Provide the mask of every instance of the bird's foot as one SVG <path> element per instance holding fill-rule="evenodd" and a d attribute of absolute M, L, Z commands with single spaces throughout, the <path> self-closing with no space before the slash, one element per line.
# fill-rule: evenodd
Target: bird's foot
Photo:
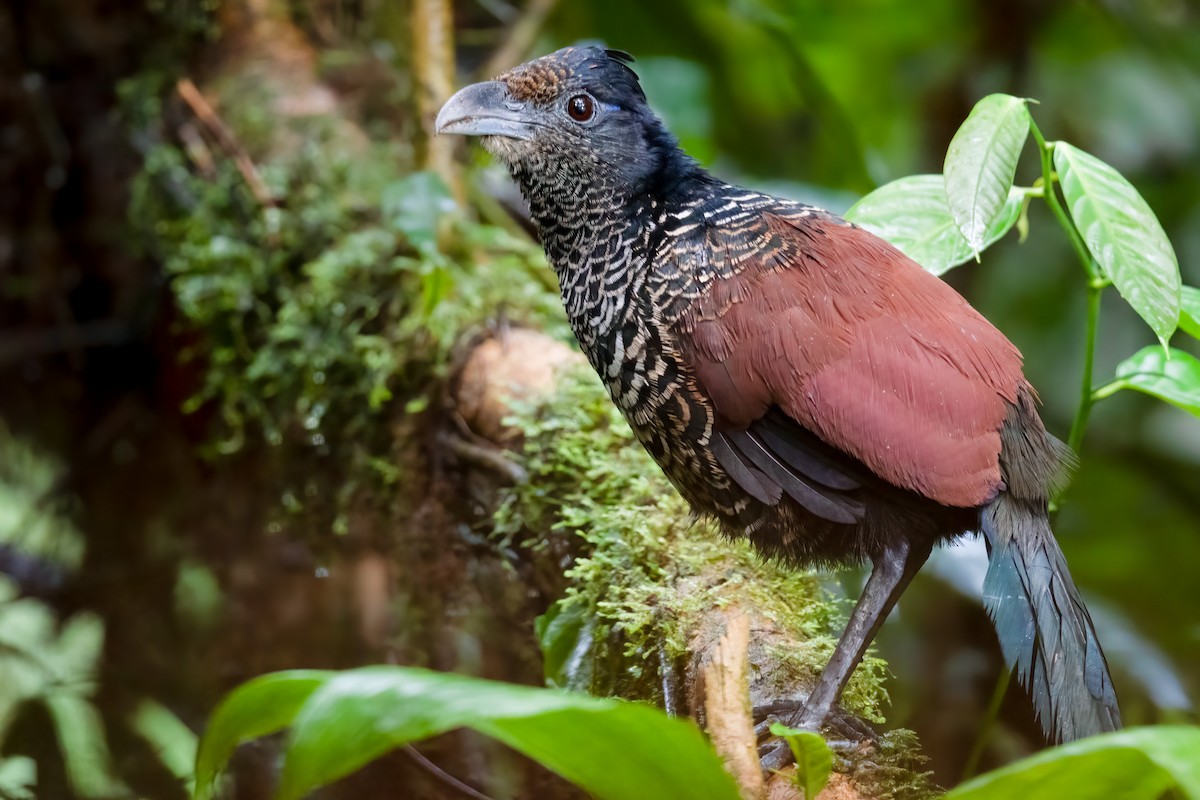
<path fill-rule="evenodd" d="M 791 702 L 781 702 L 753 708 L 756 735 L 760 744 L 758 752 L 763 770 L 768 772 L 785 768 L 793 763 L 793 756 L 787 742 L 781 739 L 770 739 L 770 725 L 775 722 L 781 722 L 789 727 L 822 734 L 831 750 L 846 753 L 857 749 L 863 741 L 878 739 L 878 733 L 867 723 L 859 718 L 836 709 L 822 721 L 806 720 L 804 704 Z"/>

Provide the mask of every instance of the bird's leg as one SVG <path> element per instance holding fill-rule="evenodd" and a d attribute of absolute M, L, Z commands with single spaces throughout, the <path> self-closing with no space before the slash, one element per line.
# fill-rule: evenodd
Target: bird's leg
<path fill-rule="evenodd" d="M 873 570 L 832 656 L 807 701 L 802 713 L 791 721 L 794 726 L 817 731 L 844 689 L 850 677 L 900 596 L 931 553 L 931 545 L 919 546 L 906 541 L 883 550 L 881 555 L 873 559 Z"/>
<path fill-rule="evenodd" d="M 929 556 L 933 545 L 902 541 L 888 547 L 873 560 L 873 570 L 831 658 L 801 711 L 786 722 L 793 727 L 818 731 L 886 618 L 907 586 Z M 774 749 L 763 758 L 763 766 L 769 769 L 780 768 L 788 761 L 787 745 Z"/>

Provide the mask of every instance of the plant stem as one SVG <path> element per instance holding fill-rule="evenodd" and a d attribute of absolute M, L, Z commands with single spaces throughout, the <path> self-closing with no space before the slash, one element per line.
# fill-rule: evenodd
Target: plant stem
<path fill-rule="evenodd" d="M 1096 401 L 1092 388 L 1095 348 L 1102 290 L 1110 283 L 1088 251 L 1082 236 L 1060 201 L 1055 185 L 1057 178 L 1053 170 L 1053 144 L 1047 142 L 1031 115 L 1030 128 L 1038 145 L 1043 177 L 1044 199 L 1066 234 L 1088 277 L 1086 339 L 1079 402 L 1067 442 L 1074 452 L 1079 453 L 1091 409 Z M 1059 497 L 1052 498 L 1051 507 L 1056 507 Z"/>
<path fill-rule="evenodd" d="M 1128 388 L 1129 385 L 1125 379 L 1118 379 L 1107 384 L 1093 391 L 1092 396 L 1093 404 L 1110 396 L 1121 390 Z"/>
<path fill-rule="evenodd" d="M 1041 131 L 1033 120 L 1031 115 L 1030 127 L 1038 146 L 1043 175 L 1043 196 L 1054 215 L 1066 233 L 1081 263 L 1092 281 L 1101 281 L 1107 283 L 1094 260 L 1091 256 L 1081 235 L 1060 201 L 1054 186 L 1057 179 L 1053 169 L 1052 157 L 1053 153 L 1053 145 L 1047 143 Z"/>
<path fill-rule="evenodd" d="M 1092 281 L 1088 284 L 1087 307 L 1087 322 L 1085 346 L 1085 356 L 1081 381 L 1079 404 L 1070 430 L 1068 444 L 1076 453 L 1080 451 L 1082 440 L 1092 406 L 1096 401 L 1092 388 L 1095 345 L 1103 283 Z"/>
<path fill-rule="evenodd" d="M 997 681 L 982 725 L 973 744 L 963 769 L 959 782 L 965 782 L 976 775 L 978 765 L 988 742 L 993 734 L 1000 711 L 1001 705 L 1011 682 L 1012 674 L 1010 669 L 1003 667 Z"/>

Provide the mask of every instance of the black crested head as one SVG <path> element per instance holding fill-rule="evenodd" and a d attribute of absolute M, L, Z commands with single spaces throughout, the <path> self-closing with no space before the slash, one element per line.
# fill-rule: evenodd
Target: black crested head
<path fill-rule="evenodd" d="M 437 132 L 481 136 L 484 146 L 508 166 L 531 205 L 561 209 L 586 195 L 605 194 L 610 201 L 656 190 L 659 184 L 675 182 L 682 173 L 697 169 L 649 106 L 627 53 L 595 46 L 568 47 L 519 66 L 491 81 L 466 87 L 449 100 L 438 115 Z"/>

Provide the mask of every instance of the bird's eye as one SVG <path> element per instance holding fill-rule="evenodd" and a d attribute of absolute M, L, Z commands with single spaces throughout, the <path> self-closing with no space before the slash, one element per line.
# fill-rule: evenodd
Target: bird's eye
<path fill-rule="evenodd" d="M 585 122 L 589 120 L 594 116 L 595 110 L 595 105 L 593 100 L 588 94 L 580 94 L 570 98 L 567 105 L 567 110 L 570 117 L 576 121 L 581 122 Z"/>

